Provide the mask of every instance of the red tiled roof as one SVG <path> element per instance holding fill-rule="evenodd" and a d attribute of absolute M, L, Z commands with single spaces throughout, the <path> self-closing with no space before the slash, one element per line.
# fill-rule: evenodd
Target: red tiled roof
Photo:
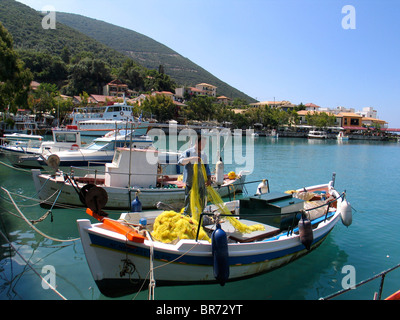
<path fill-rule="evenodd" d="M 312 103 L 308 103 L 304 105 L 307 107 L 310 107 L 319 108 L 321 107 Z"/>

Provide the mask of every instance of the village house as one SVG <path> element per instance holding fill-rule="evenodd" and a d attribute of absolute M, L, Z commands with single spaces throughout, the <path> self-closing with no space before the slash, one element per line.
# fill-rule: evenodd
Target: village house
<path fill-rule="evenodd" d="M 220 96 L 218 97 L 217 98 L 217 102 L 222 104 L 229 105 L 232 103 L 232 99 L 229 98 L 225 96 Z"/>
<path fill-rule="evenodd" d="M 206 83 L 202 83 L 198 84 L 194 87 L 184 87 L 176 88 L 175 91 L 175 95 L 177 99 L 182 101 L 185 97 L 185 95 L 192 96 L 202 95 L 205 96 L 216 97 L 216 93 L 217 87 Z"/>
<path fill-rule="evenodd" d="M 280 109 L 284 111 L 287 111 L 297 106 L 293 104 L 289 101 L 282 100 L 284 101 L 265 101 L 254 103 L 249 104 L 250 106 L 255 107 L 263 107 L 268 106 L 272 108 L 275 108 Z"/>
<path fill-rule="evenodd" d="M 120 80 L 116 79 L 106 84 L 103 88 L 103 95 L 106 96 L 120 97 L 127 96 L 129 95 L 128 90 L 128 85 L 123 83 Z"/>
<path fill-rule="evenodd" d="M 112 104 L 115 102 L 116 97 L 112 96 L 98 95 L 96 95 L 93 94 L 88 97 L 88 104 L 91 104 L 103 106 L 107 105 Z M 82 99 L 81 96 L 74 96 L 73 99 L 73 103 L 76 104 L 80 104 L 82 103 Z"/>
<path fill-rule="evenodd" d="M 320 111 L 320 106 L 316 105 L 312 103 L 308 103 L 303 106 L 305 106 L 307 111 Z"/>

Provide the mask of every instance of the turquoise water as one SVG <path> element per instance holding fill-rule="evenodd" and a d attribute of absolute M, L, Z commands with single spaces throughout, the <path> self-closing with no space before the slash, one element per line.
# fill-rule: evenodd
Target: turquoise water
<path fill-rule="evenodd" d="M 340 144 L 336 141 L 313 141 L 285 138 L 274 139 L 261 137 L 254 140 L 254 170 L 246 180 L 268 179 L 272 191 L 282 191 L 327 182 L 336 171 L 336 187 L 339 192 L 346 190 L 347 197 L 353 208 L 353 224 L 348 228 L 339 223 L 319 248 L 303 258 L 270 273 L 250 279 L 227 284 L 223 287 L 216 285 L 206 285 L 171 287 L 155 287 L 155 299 L 213 299 L 255 300 L 282 299 L 286 300 L 301 299 L 312 300 L 329 295 L 342 289 L 342 280 L 346 274 L 341 272 L 343 267 L 349 265 L 355 267 L 357 283 L 400 263 L 399 231 L 400 227 L 400 143 L 351 141 Z M 46 238 L 30 228 L 18 215 L 6 194 L 0 190 L 1 233 L 6 235 L 18 252 L 13 251 L 0 234 L 0 300 L 60 299 L 53 291 L 42 287 L 41 280 L 33 270 L 44 277 L 49 274 L 42 267 L 49 265 L 55 268 L 57 290 L 68 299 L 83 300 L 109 299 L 99 292 L 87 265 L 80 241 L 58 242 Z M 59 239 L 73 239 L 79 237 L 75 220 L 89 217 L 80 209 L 53 209 L 53 223 L 49 218 L 35 226 L 46 234 Z M 30 197 L 36 195 L 30 173 L 0 166 L 0 184 L 9 191 Z M 374 292 L 379 290 L 379 279 L 360 288 L 349 292 L 336 299 L 372 299 Z M 34 202 L 14 196 L 22 212 L 30 219 L 36 219 L 42 216 L 47 210 L 40 207 Z M 382 298 L 400 289 L 400 268 L 386 275 Z M 145 290 L 137 295 L 130 295 L 120 299 L 146 300 L 149 291 Z M 225 164 L 225 171 L 238 170 L 235 165 Z M 256 185 L 250 185 L 246 187 L 250 193 L 255 193 Z M 6 161 L 3 156 L 0 161 Z"/>

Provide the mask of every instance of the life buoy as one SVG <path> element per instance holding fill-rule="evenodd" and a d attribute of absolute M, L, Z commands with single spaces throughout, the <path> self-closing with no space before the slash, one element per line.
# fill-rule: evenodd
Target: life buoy
<path fill-rule="evenodd" d="M 79 148 L 78 144 L 72 144 L 70 149 L 73 150 L 79 150 Z"/>
<path fill-rule="evenodd" d="M 124 114 L 123 110 L 122 112 L 121 110 L 120 115 L 123 116 Z"/>

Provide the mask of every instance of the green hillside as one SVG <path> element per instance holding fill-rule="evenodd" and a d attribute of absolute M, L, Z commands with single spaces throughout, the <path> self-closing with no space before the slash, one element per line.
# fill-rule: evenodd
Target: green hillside
<path fill-rule="evenodd" d="M 217 94 L 235 98 L 241 98 L 253 103 L 252 98 L 225 83 L 194 63 L 167 47 L 139 33 L 97 20 L 73 14 L 57 13 L 56 18 L 56 29 L 42 29 L 42 22 L 43 17 L 41 13 L 25 5 L 14 0 L 0 0 L 0 21 L 11 34 L 14 41 L 14 48 L 18 50 L 26 64 L 33 72 L 38 81 L 41 75 L 44 82 L 55 82 L 59 87 L 72 82 L 65 77 L 71 78 L 71 72 L 77 72 L 72 67 L 78 63 L 80 54 L 84 59 L 89 53 L 93 59 L 97 59 L 105 62 L 113 74 L 117 75 L 126 60 L 130 58 L 136 63 L 138 67 L 133 67 L 141 82 L 146 81 L 148 72 L 146 68 L 158 70 L 159 66 L 163 65 L 165 74 L 170 76 L 179 85 L 193 85 L 203 82 L 209 83 L 218 87 Z M 80 86 L 65 92 L 76 92 Z M 69 59 L 77 56 L 73 62 Z M 147 87 L 143 83 L 140 87 Z M 104 82 L 109 75 L 104 78 Z"/>
<path fill-rule="evenodd" d="M 131 30 L 113 25 L 105 22 L 75 14 L 63 13 L 57 13 L 57 20 L 118 51 L 130 57 L 138 63 L 149 69 L 158 69 L 159 65 L 163 65 L 166 74 L 170 75 L 180 85 L 193 85 L 204 82 L 212 84 L 218 87 L 217 91 L 218 95 L 224 95 L 233 98 L 243 98 L 250 102 L 256 101 L 242 92 L 230 86 L 210 73 L 186 58 L 164 45 L 146 36 Z"/>
<path fill-rule="evenodd" d="M 11 0 L 0 0 L 0 22 L 6 27 L 13 37 L 15 49 L 30 49 L 60 56 L 64 48 L 68 48 L 71 54 L 74 55 L 84 51 L 96 53 L 96 57 L 105 61 L 112 66 L 117 65 L 121 65 L 126 58 L 126 56 L 71 28 L 58 22 L 55 29 L 48 29 L 46 30 L 42 28 L 42 22 L 43 16 L 35 10 L 21 3 Z"/>

